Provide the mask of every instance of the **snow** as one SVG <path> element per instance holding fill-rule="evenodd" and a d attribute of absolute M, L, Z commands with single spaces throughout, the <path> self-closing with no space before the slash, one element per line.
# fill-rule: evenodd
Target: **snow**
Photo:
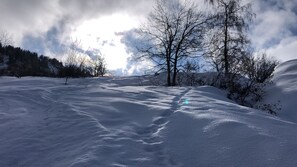
<path fill-rule="evenodd" d="M 10 167 L 21 166 L 90 167 L 107 166 L 117 167 L 132 166 L 140 167 L 162 166 L 182 166 L 186 167 L 205 166 L 295 166 L 297 153 L 297 126 L 295 121 L 297 117 L 289 119 L 284 116 L 293 116 L 293 109 L 295 105 L 290 99 L 282 100 L 286 96 L 295 97 L 294 78 L 286 76 L 297 74 L 297 69 L 292 68 L 297 62 L 291 62 L 278 67 L 274 77 L 274 84 L 269 89 L 277 89 L 274 99 L 266 99 L 267 101 L 281 98 L 284 108 L 280 117 L 273 116 L 261 111 L 241 106 L 226 98 L 226 92 L 209 86 L 193 87 L 166 87 L 149 85 L 149 76 L 139 77 L 117 77 L 74 79 L 69 79 L 69 85 L 64 85 L 64 79 L 25 77 L 20 79 L 9 77 L 0 77 L 0 166 Z M 288 75 L 282 74 L 289 71 Z"/>
<path fill-rule="evenodd" d="M 273 83 L 267 88 L 267 92 L 268 92 L 265 98 L 266 103 L 277 104 L 281 106 L 282 110 L 278 112 L 279 117 L 297 123 L 297 114 L 296 110 L 297 106 L 296 100 L 297 94 L 297 60 L 291 60 L 286 62 L 285 62 L 276 67 L 273 78 L 272 79 Z"/>
<path fill-rule="evenodd" d="M 180 108 L 171 119 L 167 127 L 168 131 L 167 142 L 167 148 L 170 148 L 171 157 L 184 166 L 289 166 L 297 163 L 295 158 L 296 154 L 292 148 L 296 147 L 295 141 L 296 139 L 296 124 L 282 120 L 259 111 L 237 105 L 225 98 L 225 96 L 218 97 L 216 88 L 202 87 L 190 91 L 183 97 L 189 99 L 196 99 L 190 100 L 189 105 L 180 106 Z M 206 90 L 208 95 L 204 96 Z"/>

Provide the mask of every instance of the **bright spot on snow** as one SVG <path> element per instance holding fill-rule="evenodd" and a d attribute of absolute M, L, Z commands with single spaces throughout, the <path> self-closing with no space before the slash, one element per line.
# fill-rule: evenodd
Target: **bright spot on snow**
<path fill-rule="evenodd" d="M 178 104 L 187 105 L 189 104 L 189 100 L 188 99 L 184 99 L 179 101 L 178 100 Z"/>
<path fill-rule="evenodd" d="M 186 98 L 186 101 L 185 99 L 183 103 L 187 105 L 189 104 L 189 102 Z"/>

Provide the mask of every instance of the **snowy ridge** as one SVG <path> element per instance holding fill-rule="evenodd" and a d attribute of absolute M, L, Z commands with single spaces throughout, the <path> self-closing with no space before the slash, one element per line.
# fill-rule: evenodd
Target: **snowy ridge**
<path fill-rule="evenodd" d="M 11 167 L 19 166 L 96 167 L 100 166 L 123 167 L 129 167 L 174 166 L 178 167 L 213 166 L 293 166 L 297 165 L 296 154 L 297 125 L 293 121 L 270 115 L 260 111 L 240 106 L 226 98 L 225 92 L 209 86 L 195 87 L 163 87 L 149 86 L 148 77 L 71 79 L 69 85 L 64 85 L 64 79 L 39 78 L 27 77 L 19 79 L 7 77 L 1 77 L 0 82 L 0 166 Z"/>
<path fill-rule="evenodd" d="M 296 110 L 297 106 L 296 100 L 297 96 L 297 60 L 292 60 L 285 62 L 276 67 L 273 78 L 272 77 L 273 84 L 271 85 L 267 88 L 267 92 L 268 92 L 264 100 L 268 103 L 275 104 L 276 104 L 280 103 L 281 109 L 278 113 L 279 116 L 284 119 L 297 123 L 297 114 Z"/>
<path fill-rule="evenodd" d="M 239 106 L 230 101 L 223 96 L 219 97 L 217 89 L 210 87 L 194 88 L 185 98 L 190 99 L 189 105 L 182 106 L 180 112 L 176 112 L 167 127 L 168 130 L 166 140 L 167 148 L 170 148 L 172 158 L 182 162 L 183 166 L 294 166 L 297 162 L 294 157 L 296 155 L 291 148 L 297 146 L 293 141 L 297 138 L 293 134 L 297 132 L 296 124 L 279 119 L 249 108 Z M 205 92 L 209 95 L 204 96 Z"/>

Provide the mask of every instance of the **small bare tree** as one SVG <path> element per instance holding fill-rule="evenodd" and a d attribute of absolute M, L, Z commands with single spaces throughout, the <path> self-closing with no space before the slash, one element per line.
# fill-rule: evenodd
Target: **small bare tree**
<path fill-rule="evenodd" d="M 94 72 L 94 76 L 96 77 L 101 76 L 103 77 L 107 72 L 107 67 L 104 57 L 101 55 L 97 55 L 95 59 L 94 61 L 93 59 Z"/>
<path fill-rule="evenodd" d="M 200 77 L 199 79 L 199 74 L 198 74 L 200 71 L 204 66 L 204 65 L 198 63 L 198 61 L 191 60 L 187 60 L 185 64 L 183 64 L 183 65 L 179 71 L 178 82 L 179 85 L 195 86 L 199 85 L 203 85 L 204 83 L 204 82 Z"/>
<path fill-rule="evenodd" d="M 245 58 L 242 65 L 240 70 L 242 75 L 236 78 L 239 80 L 233 81 L 234 86 L 229 88 L 231 94 L 233 99 L 237 101 L 238 103 L 246 106 L 259 108 L 263 110 L 267 110 L 269 113 L 274 114 L 273 109 L 271 104 L 263 104 L 263 106 L 256 106 L 258 102 L 260 102 L 265 94 L 264 88 L 267 84 L 272 83 L 270 79 L 273 75 L 274 70 L 278 63 L 278 61 L 271 57 L 268 57 L 265 53 L 259 56 L 250 56 Z"/>
<path fill-rule="evenodd" d="M 12 45 L 13 45 L 13 38 L 11 34 L 10 35 L 7 31 L 1 30 L 0 31 L 0 41 L 1 45 L 5 47 L 5 46 Z"/>
<path fill-rule="evenodd" d="M 90 61 L 88 56 L 85 54 L 83 52 L 80 48 L 80 44 L 78 41 L 74 41 L 70 46 L 70 47 L 67 52 L 66 55 L 67 56 L 64 62 L 65 66 L 64 67 L 63 74 L 62 74 L 65 78 L 65 86 L 68 82 L 68 79 L 72 77 L 84 77 L 90 75 L 90 72 L 86 69 L 88 69 L 88 65 L 90 65 Z"/>
<path fill-rule="evenodd" d="M 178 0 L 169 1 L 163 0 L 157 0 L 154 9 L 148 17 L 147 24 L 137 31 L 142 39 L 147 41 L 147 45 L 137 48 L 139 52 L 138 58 L 143 57 L 148 58 L 154 62 L 160 67 L 160 69 L 164 68 L 167 73 L 167 86 L 175 86 L 177 77 L 179 62 L 188 57 L 197 54 L 197 52 L 201 51 L 204 28 L 205 22 L 205 18 L 203 14 L 198 12 L 198 10 L 195 4 L 188 1 L 184 1 L 182 2 Z"/>
<path fill-rule="evenodd" d="M 266 53 L 262 53 L 259 55 L 247 57 L 245 59 L 242 68 L 243 68 L 242 71 L 252 80 L 253 80 L 258 83 L 263 83 L 269 79 L 272 78 L 275 67 L 279 64 L 279 61 L 278 61 L 272 57 L 267 56 L 267 54 Z"/>

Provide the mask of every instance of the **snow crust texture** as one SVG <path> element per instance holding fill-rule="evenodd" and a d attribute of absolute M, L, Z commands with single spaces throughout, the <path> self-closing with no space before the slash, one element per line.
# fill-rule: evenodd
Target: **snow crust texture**
<path fill-rule="evenodd" d="M 71 79 L 68 85 L 63 85 L 64 79 L 37 78 L 29 77 L 19 79 L 6 77 L 1 77 L 0 85 L 0 167 L 37 167 L 41 166 L 58 167 L 145 167 L 152 167 L 156 166 L 165 167 L 228 166 L 295 166 L 297 162 L 297 127 L 294 121 L 272 116 L 263 112 L 240 106 L 225 98 L 225 92 L 209 86 L 197 87 L 179 87 L 171 88 L 167 87 L 143 86 L 146 78 L 135 77 L 117 78 Z"/>

